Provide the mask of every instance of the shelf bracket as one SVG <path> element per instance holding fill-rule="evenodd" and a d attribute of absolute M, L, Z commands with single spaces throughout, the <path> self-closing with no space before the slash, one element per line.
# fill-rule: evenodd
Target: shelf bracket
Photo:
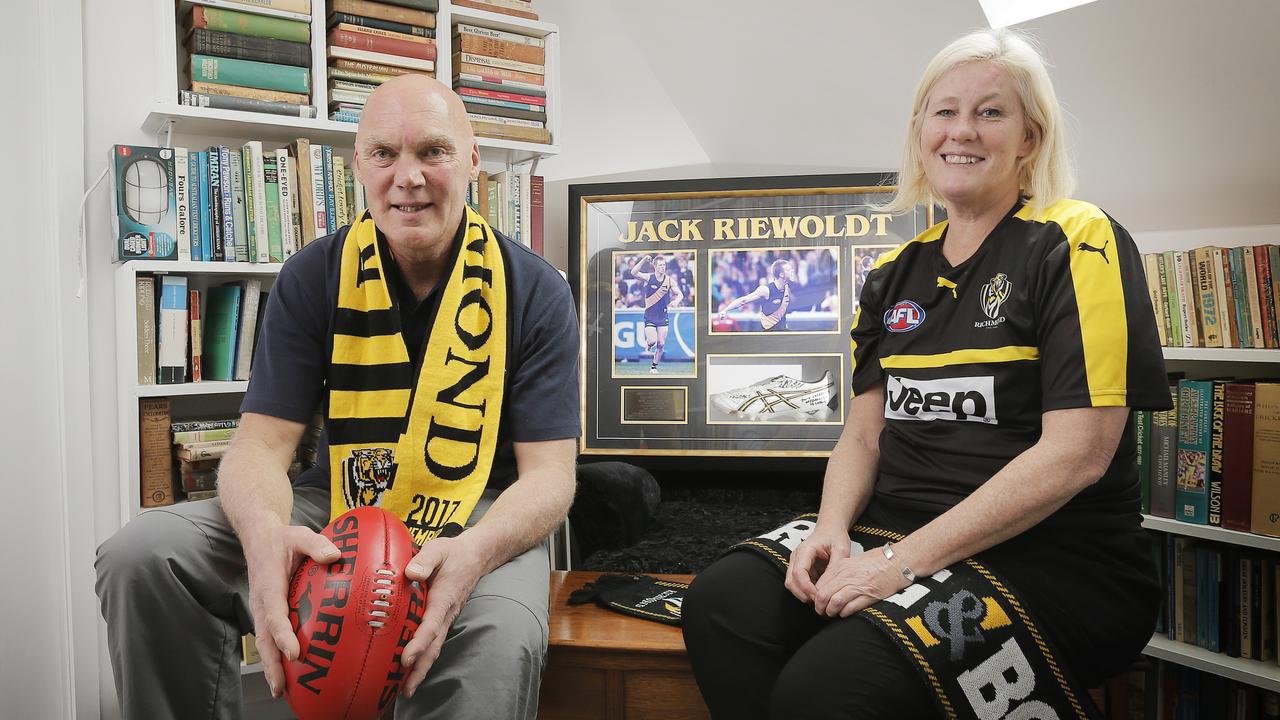
<path fill-rule="evenodd" d="M 160 144 L 160 136 L 163 135 L 164 141 L 162 147 L 171 149 L 173 132 L 176 121 L 173 117 L 165 120 L 164 124 L 157 132 L 157 143 Z"/>

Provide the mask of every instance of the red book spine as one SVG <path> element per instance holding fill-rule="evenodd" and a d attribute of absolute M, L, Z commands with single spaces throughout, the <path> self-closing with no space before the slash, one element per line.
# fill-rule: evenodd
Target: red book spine
<path fill-rule="evenodd" d="M 1224 406 L 1223 479 L 1223 509 L 1222 526 L 1229 529 L 1249 532 L 1251 524 L 1255 386 L 1247 383 L 1228 383 L 1225 389 Z"/>
<path fill-rule="evenodd" d="M 544 177 L 535 175 L 530 177 L 530 219 L 531 249 L 540 256 L 545 256 L 544 251 Z"/>
<path fill-rule="evenodd" d="M 436 57 L 436 49 L 434 43 L 423 43 L 376 35 L 360 33 L 338 29 L 334 29 L 329 35 L 330 43 L 335 46 L 382 53 L 399 56 L 434 61 Z"/>
<path fill-rule="evenodd" d="M 1258 279 L 1260 308 L 1262 312 L 1265 344 L 1269 348 L 1275 348 L 1280 347 L 1280 330 L 1274 296 L 1272 291 L 1275 272 L 1271 267 L 1268 251 L 1266 245 L 1254 246 L 1254 255 Z"/>
<path fill-rule="evenodd" d="M 455 90 L 459 95 L 489 98 L 536 105 L 545 106 L 547 98 L 536 96 L 487 90 L 482 89 L 461 87 Z"/>

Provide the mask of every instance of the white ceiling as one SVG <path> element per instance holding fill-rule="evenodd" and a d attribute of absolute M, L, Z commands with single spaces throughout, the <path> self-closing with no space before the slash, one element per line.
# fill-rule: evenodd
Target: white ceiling
<path fill-rule="evenodd" d="M 1022 25 L 1041 39 L 1068 122 L 1068 133 L 1081 181 L 1076 196 L 1097 203 L 1133 231 L 1280 224 L 1280 43 L 1280 0 L 1102 0 Z M 895 168 L 915 83 L 930 57 L 952 38 L 986 23 L 977 0 L 792 0 L 594 0 L 606 4 L 620 22 L 610 32 L 625 32 L 714 166 L 775 166 L 799 172 Z"/>

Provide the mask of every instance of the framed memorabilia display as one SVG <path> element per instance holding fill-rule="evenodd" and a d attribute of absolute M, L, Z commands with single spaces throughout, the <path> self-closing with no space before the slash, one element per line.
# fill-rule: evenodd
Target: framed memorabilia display
<path fill-rule="evenodd" d="M 570 185 L 570 273 L 583 334 L 583 450 L 584 454 L 825 457 L 839 437 L 848 406 L 851 366 L 848 333 L 862 283 L 879 256 L 919 234 L 934 221 L 931 208 L 892 217 L 876 208 L 893 197 L 893 174 L 861 174 Z"/>

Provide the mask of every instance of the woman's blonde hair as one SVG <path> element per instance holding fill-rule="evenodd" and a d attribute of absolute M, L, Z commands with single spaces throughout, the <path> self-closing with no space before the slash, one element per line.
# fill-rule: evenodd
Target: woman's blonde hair
<path fill-rule="evenodd" d="M 1029 37 L 1007 28 L 976 31 L 956 40 L 941 50 L 927 66 L 917 89 L 903 154 L 897 194 L 882 210 L 898 213 L 909 211 L 918 205 L 941 202 L 925 175 L 920 146 L 921 132 L 930 93 L 940 78 L 954 67 L 967 62 L 990 62 L 1003 68 L 1013 80 L 1024 111 L 1024 118 L 1033 137 L 1033 146 L 1029 155 L 1019 162 L 1019 188 L 1034 210 L 1042 209 L 1069 195 L 1074 190 L 1075 179 L 1063 137 L 1062 111 L 1042 57 Z"/>

